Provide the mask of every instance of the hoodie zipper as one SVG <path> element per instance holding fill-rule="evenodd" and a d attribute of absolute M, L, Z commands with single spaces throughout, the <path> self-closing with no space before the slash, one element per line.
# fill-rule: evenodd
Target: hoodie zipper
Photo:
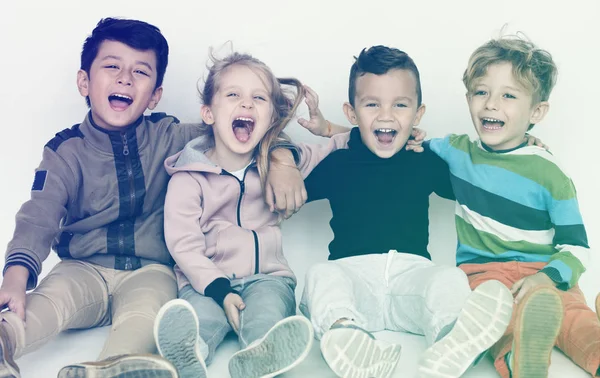
<path fill-rule="evenodd" d="M 133 216 L 135 212 L 135 203 L 136 199 L 135 188 L 131 159 L 129 155 L 130 154 L 126 132 L 121 134 L 123 145 L 123 151 L 122 151 L 125 161 L 130 191 L 129 190 L 130 204 L 130 216 Z M 123 234 L 124 224 L 121 224 L 119 228 L 119 246 L 121 254 L 124 254 L 124 241 Z M 126 255 L 125 269 L 131 269 L 132 265 L 130 257 Z"/>
<path fill-rule="evenodd" d="M 249 168 L 244 171 L 244 176 L 241 180 L 227 171 L 223 170 L 223 174 L 224 173 L 235 178 L 240 186 L 240 194 L 238 199 L 237 210 L 237 223 L 239 227 L 242 227 L 241 222 L 241 203 L 243 196 L 245 192 L 245 178 Z M 259 257 L 259 246 L 257 233 L 253 230 L 249 230 L 252 232 L 254 238 L 255 254 L 255 267 L 254 274 L 259 274 L 259 266 L 260 262 Z"/>

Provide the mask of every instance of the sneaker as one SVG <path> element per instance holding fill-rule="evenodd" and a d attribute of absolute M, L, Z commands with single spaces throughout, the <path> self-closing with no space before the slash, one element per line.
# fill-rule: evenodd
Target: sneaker
<path fill-rule="evenodd" d="M 0 378 L 20 378 L 20 371 L 18 366 L 13 359 L 13 353 L 12 348 L 9 337 L 4 325 L 0 323 Z"/>
<path fill-rule="evenodd" d="M 199 334 L 199 322 L 195 311 L 192 306 L 188 301 L 181 299 L 176 299 L 168 302 L 159 310 L 154 325 L 154 336 L 159 353 L 173 364 L 177 370 L 180 378 L 206 378 L 208 374 L 206 365 L 200 349 L 202 341 Z"/>
<path fill-rule="evenodd" d="M 174 366 L 170 362 L 159 356 L 147 354 L 130 354 L 111 357 L 97 362 L 87 362 L 65 366 L 58 372 L 58 378 L 177 378 L 177 372 Z"/>
<path fill-rule="evenodd" d="M 508 288 L 500 282 L 495 280 L 490 280 L 479 285 L 470 295 L 460 313 L 454 326 L 448 334 L 425 351 L 420 361 L 418 369 L 418 376 L 423 378 L 444 377 L 450 378 L 459 377 L 484 353 L 496 342 L 502 337 L 511 319 L 513 304 L 513 298 Z"/>
<path fill-rule="evenodd" d="M 542 286 L 533 289 L 525 295 L 522 302 L 518 305 L 515 321 L 514 337 L 512 351 L 512 377 L 541 378 L 547 378 L 551 354 L 562 325 L 563 316 L 564 312 L 561 297 L 555 288 L 548 286 Z"/>
<path fill-rule="evenodd" d="M 377 340 L 371 333 L 352 323 L 344 323 L 335 325 L 323 335 L 320 346 L 324 359 L 335 374 L 340 377 L 366 377 L 389 378 L 395 369 L 400 359 L 401 349 L 400 344 L 387 344 Z"/>
<path fill-rule="evenodd" d="M 302 362 L 306 357 L 311 349 L 314 337 L 314 332 L 310 321 L 303 316 L 291 316 L 278 322 L 260 339 L 234 354 L 229 361 L 229 371 L 232 378 L 273 377 L 290 370 Z"/>

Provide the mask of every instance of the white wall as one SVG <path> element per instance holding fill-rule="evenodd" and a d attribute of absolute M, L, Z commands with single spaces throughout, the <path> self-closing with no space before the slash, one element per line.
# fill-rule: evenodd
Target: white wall
<path fill-rule="evenodd" d="M 551 97 L 551 110 L 545 121 L 533 131 L 551 147 L 575 181 L 590 242 L 595 253 L 583 281 L 589 301 L 600 286 L 600 259 L 597 255 L 600 241 L 600 181 L 598 177 L 598 158 L 593 153 L 600 137 L 597 107 L 600 102 L 598 66 L 600 55 L 598 51 L 600 4 L 599 0 L 573 0 L 566 2 L 529 0 L 494 2 L 463 0 L 446 1 L 400 0 L 337 1 L 307 0 L 294 2 L 278 1 L 168 1 L 108 0 L 95 2 L 58 0 L 41 1 L 4 1 L 0 13 L 0 113 L 3 119 L 0 177 L 2 181 L 0 201 L 0 245 L 6 245 L 12 235 L 15 214 L 21 203 L 28 198 L 35 168 L 39 162 L 43 145 L 57 132 L 82 120 L 86 112 L 84 100 L 78 94 L 75 83 L 81 44 L 101 17 L 116 16 L 138 18 L 160 26 L 171 45 L 170 63 L 164 83 L 165 93 L 157 110 L 174 114 L 184 121 L 199 121 L 196 82 L 204 74 L 208 48 L 232 40 L 235 48 L 252 53 L 265 62 L 280 76 L 294 75 L 310 85 L 320 94 L 322 108 L 331 121 L 344 122 L 341 105 L 346 99 L 349 67 L 361 48 L 375 44 L 385 44 L 405 50 L 413 57 L 421 70 L 424 98 L 428 110 L 422 124 L 431 136 L 441 136 L 450 132 L 473 133 L 468 114 L 461 77 L 470 53 L 478 46 L 497 34 L 506 22 L 510 32 L 523 31 L 535 42 L 552 53 L 559 67 L 559 81 Z M 289 244 L 305 237 L 298 230 L 310 232 L 325 244 L 330 236 L 327 224 L 329 213 L 325 203 L 311 205 L 283 228 Z M 436 251 L 451 250 L 455 243 L 450 206 L 436 200 L 432 214 L 432 242 Z M 297 125 L 292 125 L 289 134 L 300 140 L 316 140 Z M 450 262 L 453 257 L 438 252 L 436 258 Z M 53 256 L 44 270 L 57 260 Z"/>

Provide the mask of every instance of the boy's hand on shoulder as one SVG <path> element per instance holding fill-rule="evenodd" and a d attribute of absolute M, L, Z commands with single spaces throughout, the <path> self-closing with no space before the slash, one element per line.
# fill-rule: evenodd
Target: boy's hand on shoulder
<path fill-rule="evenodd" d="M 223 307 L 227 318 L 229 323 L 237 335 L 239 333 L 239 329 L 240 323 L 239 319 L 240 317 L 239 312 L 245 309 L 245 304 L 242 299 L 238 294 L 232 292 L 228 294 L 225 298 L 223 302 Z"/>
<path fill-rule="evenodd" d="M 556 283 L 545 274 L 541 272 L 532 275 L 521 279 L 514 284 L 511 289 L 513 296 L 518 293 L 515 299 L 515 304 L 518 304 L 529 291 L 538 286 L 542 286 L 543 285 L 556 287 Z"/>
<path fill-rule="evenodd" d="M 422 145 L 427 134 L 426 131 L 414 126 L 411 134 L 412 138 L 407 141 L 406 146 L 406 150 L 420 153 L 424 151 Z"/>
<path fill-rule="evenodd" d="M 280 212 L 286 220 L 301 208 L 307 200 L 307 193 L 304 184 L 303 178 L 293 159 L 290 150 L 278 149 L 271 154 L 282 154 L 271 162 L 267 178 L 265 190 L 265 200 L 271 212 Z"/>
<path fill-rule="evenodd" d="M 315 135 L 326 137 L 331 137 L 331 129 L 318 107 L 318 95 L 309 87 L 305 85 L 306 97 L 305 101 L 309 110 L 309 120 L 302 118 L 298 118 L 298 123 Z"/>
<path fill-rule="evenodd" d="M 527 145 L 530 146 L 534 145 L 545 149 L 549 151 L 549 146 L 545 145 L 541 140 L 536 137 L 526 133 L 525 136 L 525 137 L 527 141 Z"/>

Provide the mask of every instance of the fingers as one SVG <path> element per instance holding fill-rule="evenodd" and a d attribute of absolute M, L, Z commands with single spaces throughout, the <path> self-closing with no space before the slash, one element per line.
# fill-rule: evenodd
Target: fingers
<path fill-rule="evenodd" d="M 413 127 L 412 133 L 411 134 L 417 142 L 418 141 L 423 141 L 425 138 L 427 134 L 425 131 L 417 127 Z"/>
<path fill-rule="evenodd" d="M 274 191 L 272 186 L 268 184 L 267 184 L 265 188 L 265 201 L 267 205 L 268 205 L 271 212 L 274 212 L 275 206 L 274 197 Z"/>
<path fill-rule="evenodd" d="M 9 309 L 14 313 L 23 321 L 25 321 L 25 306 L 23 302 L 11 300 L 8 304 Z"/>
<path fill-rule="evenodd" d="M 234 308 L 230 311 L 229 321 L 231 326 L 236 334 L 239 334 L 239 312 L 236 307 L 232 307 Z"/>
<path fill-rule="evenodd" d="M 525 280 L 524 278 L 523 278 L 514 283 L 511 289 L 511 292 L 513 295 L 514 296 L 516 292 L 517 293 L 523 284 Z"/>
<path fill-rule="evenodd" d="M 307 129 L 310 129 L 310 122 L 307 120 L 303 118 L 299 118 L 297 121 L 301 126 Z"/>

